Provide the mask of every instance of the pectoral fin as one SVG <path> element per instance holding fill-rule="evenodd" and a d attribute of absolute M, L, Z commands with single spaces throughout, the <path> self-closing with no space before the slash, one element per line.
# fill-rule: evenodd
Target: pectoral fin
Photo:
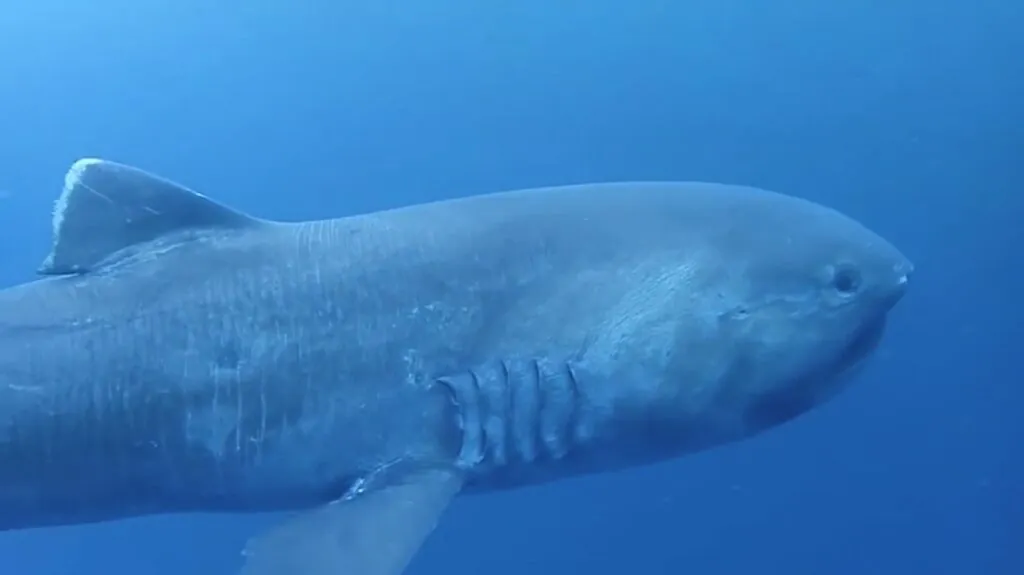
<path fill-rule="evenodd" d="M 462 476 L 455 470 L 430 469 L 413 473 L 388 486 L 367 492 L 303 513 L 270 531 L 251 540 L 244 551 L 245 563 L 240 575 L 399 575 L 435 527 L 441 515 L 463 484 Z"/>

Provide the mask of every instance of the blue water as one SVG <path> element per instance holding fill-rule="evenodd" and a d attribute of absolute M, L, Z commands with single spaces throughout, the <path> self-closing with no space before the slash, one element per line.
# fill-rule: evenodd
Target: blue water
<path fill-rule="evenodd" d="M 911 292 L 899 307 L 887 341 L 858 386 L 824 408 L 755 440 L 653 467 L 457 501 L 411 568 L 411 573 L 559 574 L 1024 575 L 1024 375 L 1024 305 L 1024 3 L 1014 0 L 713 1 L 503 0 L 212 2 L 193 0 L 37 1 L 5 4 L 0 33 L 0 284 L 27 280 L 48 248 L 49 213 L 66 168 L 79 156 L 98 155 L 159 172 L 254 214 L 281 219 L 317 218 L 505 189 L 599 180 L 696 179 L 750 184 L 804 196 L 836 207 L 862 220 L 901 247 L 917 264 Z M 228 575 L 245 539 L 278 520 L 279 516 L 147 518 L 99 525 L 0 534 L 0 573 L 35 575 Z"/>

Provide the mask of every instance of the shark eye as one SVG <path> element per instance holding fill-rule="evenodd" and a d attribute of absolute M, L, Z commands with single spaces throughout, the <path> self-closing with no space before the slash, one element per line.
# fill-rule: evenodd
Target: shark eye
<path fill-rule="evenodd" d="M 851 295 L 856 293 L 859 289 L 861 285 L 861 275 L 857 269 L 849 266 L 841 266 L 836 269 L 833 275 L 832 281 L 832 285 L 835 290 L 841 294 L 846 295 Z"/>

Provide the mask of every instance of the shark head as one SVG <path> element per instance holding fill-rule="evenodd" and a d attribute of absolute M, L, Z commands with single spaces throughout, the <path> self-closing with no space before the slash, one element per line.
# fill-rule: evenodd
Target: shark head
<path fill-rule="evenodd" d="M 890 311 L 904 295 L 913 266 L 893 245 L 855 220 L 832 209 L 801 199 L 752 188 L 700 183 L 673 194 L 665 191 L 658 218 L 652 218 L 641 232 L 655 238 L 648 262 L 638 267 L 631 288 L 612 311 L 577 367 L 595 422 L 605 421 L 629 452 L 641 458 L 690 451 L 746 437 L 796 418 L 836 395 L 852 381 L 852 373 L 870 357 L 882 338 Z"/>

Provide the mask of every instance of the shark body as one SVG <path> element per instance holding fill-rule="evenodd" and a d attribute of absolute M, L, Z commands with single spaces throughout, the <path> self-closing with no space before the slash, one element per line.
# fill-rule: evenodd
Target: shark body
<path fill-rule="evenodd" d="M 136 515 L 178 512 L 299 510 L 293 519 L 248 544 L 244 575 L 398 575 L 408 563 L 453 497 L 654 462 L 748 437 L 794 418 L 836 394 L 880 341 L 888 312 L 903 294 L 912 265 L 895 247 L 847 216 L 805 200 L 748 187 L 700 183 L 613 183 L 506 192 L 330 220 L 288 223 L 258 219 L 134 167 L 87 158 L 72 165 L 54 212 L 53 247 L 39 271 L 44 278 L 0 291 L 0 528 L 13 529 L 108 520 Z"/>

